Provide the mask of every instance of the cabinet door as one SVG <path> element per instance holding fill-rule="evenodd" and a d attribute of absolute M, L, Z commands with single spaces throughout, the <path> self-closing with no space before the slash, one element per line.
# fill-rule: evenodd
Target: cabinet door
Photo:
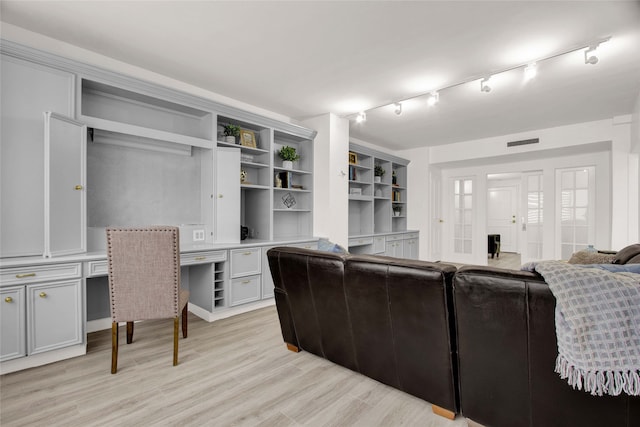
<path fill-rule="evenodd" d="M 418 240 L 416 239 L 405 239 L 407 240 L 403 240 L 403 254 L 405 258 L 410 259 L 418 259 Z"/>
<path fill-rule="evenodd" d="M 263 247 L 262 250 L 262 298 L 269 298 L 274 296 L 274 284 L 273 279 L 269 265 L 268 261 L 267 252 L 273 247 Z"/>
<path fill-rule="evenodd" d="M 27 285 L 27 306 L 28 354 L 34 354 L 83 343 L 83 304 L 82 279 L 36 285 Z"/>
<path fill-rule="evenodd" d="M 45 245 L 44 256 L 50 256 L 72 254 L 86 252 L 86 193 L 85 189 L 86 171 L 86 126 L 69 118 L 50 112 L 44 112 L 45 128 L 45 195 L 44 199 L 45 211 Z"/>
<path fill-rule="evenodd" d="M 25 356 L 26 350 L 25 311 L 24 286 L 10 288 L 0 289 L 0 361 L 3 361 Z"/>
<path fill-rule="evenodd" d="M 240 243 L 240 210 L 241 206 L 240 181 L 240 150 L 233 148 L 218 148 L 217 153 L 215 182 L 217 191 L 215 223 L 215 239 L 217 243 Z"/>
<path fill-rule="evenodd" d="M 74 76 L 69 73 L 3 55 L 0 60 L 2 74 L 0 81 L 0 216 L 0 257 L 38 255 L 42 255 L 44 244 L 44 223 L 43 219 L 44 205 L 44 169 L 43 124 L 42 115 L 43 111 L 52 111 L 69 116 L 73 116 L 74 89 Z"/>

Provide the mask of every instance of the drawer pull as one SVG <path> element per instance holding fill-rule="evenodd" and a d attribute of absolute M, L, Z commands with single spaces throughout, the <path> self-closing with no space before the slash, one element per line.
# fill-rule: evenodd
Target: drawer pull
<path fill-rule="evenodd" d="M 196 259 L 194 260 L 199 261 L 204 260 L 207 258 L 203 256 L 199 256 L 194 258 Z"/>
<path fill-rule="evenodd" d="M 82 190 L 83 188 L 83 186 L 81 185 L 76 185 L 74 189 L 77 190 Z"/>
<path fill-rule="evenodd" d="M 241 283 L 243 284 L 248 284 L 252 281 L 248 280 L 246 280 Z"/>
<path fill-rule="evenodd" d="M 252 254 L 252 252 L 245 252 L 242 254 L 247 256 Z"/>
<path fill-rule="evenodd" d="M 12 297 L 6 297 L 5 300 L 6 303 L 12 303 L 13 301 Z"/>
<path fill-rule="evenodd" d="M 21 278 L 34 277 L 36 276 L 36 273 L 25 273 L 23 274 L 16 274 L 16 278 Z"/>
<path fill-rule="evenodd" d="M 47 296 L 48 295 L 44 292 L 40 292 L 39 295 L 41 298 L 46 298 Z"/>

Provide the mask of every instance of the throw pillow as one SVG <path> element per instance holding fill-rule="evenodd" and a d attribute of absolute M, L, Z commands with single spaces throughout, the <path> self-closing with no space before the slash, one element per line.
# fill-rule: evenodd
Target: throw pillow
<path fill-rule="evenodd" d="M 571 264 L 600 264 L 611 263 L 614 259 L 615 255 L 603 253 L 586 251 L 582 250 L 574 253 L 568 262 Z"/>
<path fill-rule="evenodd" d="M 334 243 L 330 241 L 326 238 L 320 238 L 318 242 L 318 250 L 320 251 L 331 252 L 341 254 L 346 254 L 349 252 L 345 248 L 338 244 Z"/>
<path fill-rule="evenodd" d="M 617 252 L 613 261 L 613 263 L 618 264 L 625 264 L 631 259 L 640 254 L 640 243 L 636 244 L 633 244 L 626 247 Z"/>

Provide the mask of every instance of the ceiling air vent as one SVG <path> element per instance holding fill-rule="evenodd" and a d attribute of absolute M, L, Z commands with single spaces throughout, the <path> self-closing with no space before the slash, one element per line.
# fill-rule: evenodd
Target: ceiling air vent
<path fill-rule="evenodd" d="M 525 145 L 539 143 L 539 138 L 534 138 L 532 139 L 531 139 L 516 141 L 507 142 L 507 147 L 511 147 Z"/>

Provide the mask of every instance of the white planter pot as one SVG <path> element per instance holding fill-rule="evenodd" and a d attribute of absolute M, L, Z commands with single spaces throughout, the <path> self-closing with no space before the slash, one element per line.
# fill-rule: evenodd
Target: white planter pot
<path fill-rule="evenodd" d="M 236 140 L 235 136 L 225 136 L 225 141 L 228 143 L 236 144 Z"/>
<path fill-rule="evenodd" d="M 374 176 L 374 183 L 380 183 L 381 181 L 381 176 Z"/>
<path fill-rule="evenodd" d="M 399 217 L 401 213 L 402 212 L 394 212 L 394 216 L 397 217 Z"/>
<path fill-rule="evenodd" d="M 285 169 L 289 170 L 293 169 L 293 162 L 291 161 L 286 161 L 286 160 L 282 162 L 282 166 L 284 170 Z"/>

